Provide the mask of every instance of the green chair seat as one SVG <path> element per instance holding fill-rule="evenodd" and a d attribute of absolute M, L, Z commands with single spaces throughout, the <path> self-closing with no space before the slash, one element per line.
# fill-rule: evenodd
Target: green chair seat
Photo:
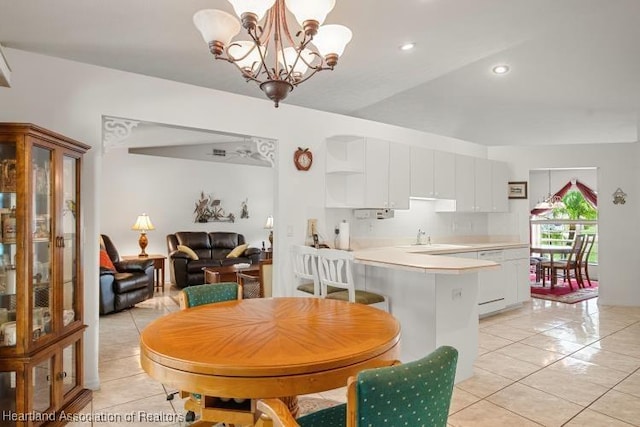
<path fill-rule="evenodd" d="M 379 294 L 374 293 L 361 290 L 355 290 L 355 301 L 356 303 L 368 305 L 373 304 L 384 302 L 385 300 L 383 296 Z M 348 291 L 342 290 L 338 292 L 329 293 L 326 298 L 329 299 L 333 299 L 345 301 L 349 301 L 349 296 Z"/>
<path fill-rule="evenodd" d="M 346 404 L 341 404 L 326 409 L 311 413 L 296 419 L 297 423 L 302 427 L 344 427 L 346 418 Z"/>
<path fill-rule="evenodd" d="M 302 284 L 297 287 L 297 290 L 313 295 L 314 293 L 314 283 L 312 282 L 308 282 Z M 344 289 L 336 287 L 332 286 L 328 286 L 327 291 L 329 294 L 342 291 Z"/>

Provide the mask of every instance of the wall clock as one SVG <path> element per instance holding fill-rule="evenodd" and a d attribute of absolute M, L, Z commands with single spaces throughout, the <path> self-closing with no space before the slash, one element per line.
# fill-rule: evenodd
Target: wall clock
<path fill-rule="evenodd" d="M 313 160 L 313 156 L 311 151 L 307 148 L 304 149 L 299 147 L 294 153 L 294 163 L 297 169 L 303 171 L 308 171 L 312 164 Z"/>

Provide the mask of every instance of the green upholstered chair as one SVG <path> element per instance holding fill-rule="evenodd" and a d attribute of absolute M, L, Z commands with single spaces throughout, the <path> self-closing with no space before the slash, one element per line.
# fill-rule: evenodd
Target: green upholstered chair
<path fill-rule="evenodd" d="M 318 269 L 321 292 L 328 299 L 334 299 L 369 305 L 388 312 L 389 308 L 387 297 L 381 294 L 358 289 L 356 289 L 352 271 L 354 258 L 353 252 L 331 249 L 321 249 L 317 251 L 318 265 Z M 339 292 L 329 292 L 330 287 L 341 289 Z"/>
<path fill-rule="evenodd" d="M 225 282 L 220 283 L 190 286 L 181 290 L 179 296 L 179 300 L 181 309 L 186 309 L 197 306 L 241 299 L 243 294 L 242 286 L 234 282 Z M 181 391 L 180 397 L 190 397 L 185 403 L 185 408 L 187 411 L 186 421 L 194 421 L 196 413 L 202 414 L 203 404 L 205 400 L 201 394 Z M 247 410 L 245 414 L 240 414 L 239 408 L 229 408 L 230 419 L 237 420 L 244 416 L 247 420 L 256 421 L 253 412 Z M 227 426 L 233 426 L 225 417 L 225 408 L 217 408 L 216 414 L 223 414 L 215 420 L 201 419 L 203 421 L 227 422 Z M 231 399 L 213 398 L 225 405 L 230 401 L 232 405 Z M 251 402 L 247 401 L 246 407 L 251 408 Z M 238 400 L 237 402 L 242 403 L 247 400 Z M 208 400 L 212 400 L 211 398 L 207 396 Z"/>
<path fill-rule="evenodd" d="M 183 309 L 206 304 L 242 299 L 242 288 L 238 283 L 232 282 L 211 284 L 190 286 L 181 290 L 179 297 L 180 307 Z"/>
<path fill-rule="evenodd" d="M 259 400 L 257 404 L 258 410 L 270 417 L 276 427 L 363 427 L 367 426 L 382 427 L 406 426 L 417 427 L 423 426 L 434 427 L 446 427 L 453 389 L 458 353 L 454 347 L 442 346 L 424 358 L 409 363 L 363 371 L 349 381 L 347 393 L 348 403 L 325 409 L 294 419 L 281 401 L 274 399 Z"/>

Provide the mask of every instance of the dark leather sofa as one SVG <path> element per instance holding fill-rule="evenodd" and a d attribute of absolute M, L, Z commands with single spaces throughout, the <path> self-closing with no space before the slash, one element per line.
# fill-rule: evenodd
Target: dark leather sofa
<path fill-rule="evenodd" d="M 121 259 L 117 250 L 108 236 L 101 235 L 104 247 L 116 270 L 112 270 L 100 267 L 100 296 L 100 304 L 99 311 L 101 315 L 119 311 L 128 308 L 153 296 L 154 288 L 154 261 L 146 259 L 126 260 Z"/>
<path fill-rule="evenodd" d="M 183 288 L 194 285 L 199 285 L 204 283 L 203 267 L 224 266 L 242 263 L 256 264 L 260 261 L 261 249 L 250 247 L 237 257 L 233 258 L 226 257 L 237 246 L 245 244 L 245 237 L 241 234 L 230 232 L 177 232 L 167 235 L 167 243 L 171 281 L 179 288 Z M 178 250 L 178 245 L 186 246 L 195 252 L 199 259 L 193 259 L 186 253 Z"/>

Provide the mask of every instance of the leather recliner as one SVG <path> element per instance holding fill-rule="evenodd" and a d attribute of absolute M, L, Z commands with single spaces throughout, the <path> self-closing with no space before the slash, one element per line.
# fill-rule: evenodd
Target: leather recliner
<path fill-rule="evenodd" d="M 245 244 L 245 237 L 241 234 L 230 232 L 177 232 L 167 235 L 167 247 L 168 251 L 171 282 L 181 289 L 188 286 L 204 284 L 204 267 L 218 267 L 241 263 L 258 264 L 262 252 L 259 248 L 249 247 L 239 257 L 227 258 L 228 254 L 237 246 Z M 199 259 L 193 259 L 186 253 L 178 250 L 178 245 L 187 246 L 196 253 Z"/>
<path fill-rule="evenodd" d="M 112 270 L 100 267 L 100 315 L 119 311 L 128 308 L 153 296 L 154 288 L 154 261 L 148 259 L 122 260 L 117 250 L 108 236 L 101 235 L 104 247 L 116 270 Z"/>

